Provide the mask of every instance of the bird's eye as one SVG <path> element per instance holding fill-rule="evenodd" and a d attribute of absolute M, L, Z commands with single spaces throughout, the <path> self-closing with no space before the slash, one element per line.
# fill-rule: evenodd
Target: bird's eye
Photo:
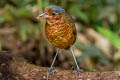
<path fill-rule="evenodd" d="M 50 15 L 55 16 L 56 14 L 56 12 L 54 12 Z"/>

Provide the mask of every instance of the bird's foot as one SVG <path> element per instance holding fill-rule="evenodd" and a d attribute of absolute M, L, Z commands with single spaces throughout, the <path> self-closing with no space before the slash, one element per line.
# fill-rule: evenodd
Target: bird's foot
<path fill-rule="evenodd" d="M 50 67 L 48 70 L 49 75 L 55 68 L 56 67 Z"/>
<path fill-rule="evenodd" d="M 52 73 L 52 71 L 56 68 L 54 67 L 50 67 L 47 71 L 47 80 L 49 79 L 49 77 Z"/>
<path fill-rule="evenodd" d="M 79 68 L 77 68 L 76 71 L 78 73 L 78 77 L 80 77 L 80 73 L 84 71 L 83 70 Z"/>
<path fill-rule="evenodd" d="M 83 70 L 79 68 L 76 68 L 76 70 L 72 72 L 73 74 L 77 72 L 78 73 L 78 77 L 80 77 L 80 73 L 84 71 Z"/>

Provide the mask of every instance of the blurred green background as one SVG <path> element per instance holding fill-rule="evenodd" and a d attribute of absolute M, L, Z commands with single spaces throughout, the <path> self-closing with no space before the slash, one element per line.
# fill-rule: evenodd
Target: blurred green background
<path fill-rule="evenodd" d="M 45 20 L 43 19 L 37 20 L 36 18 L 39 14 L 43 12 L 46 6 L 53 5 L 57 5 L 62 7 L 72 16 L 75 21 L 76 26 L 78 34 L 77 33 L 77 38 L 76 42 L 73 47 L 78 62 L 81 68 L 88 71 L 99 71 L 116 70 L 120 70 L 120 17 L 120 0 L 0 0 L 0 51 L 11 51 L 13 55 L 18 56 L 22 56 L 27 59 L 30 63 L 41 66 L 45 66 L 49 67 L 52 62 L 53 58 L 55 54 L 55 47 L 50 44 L 46 39 L 44 32 L 44 30 Z M 65 50 L 61 51 L 55 63 L 55 66 L 59 68 L 66 69 L 71 69 L 75 67 L 72 56 L 70 52 L 71 51 L 63 51 Z"/>

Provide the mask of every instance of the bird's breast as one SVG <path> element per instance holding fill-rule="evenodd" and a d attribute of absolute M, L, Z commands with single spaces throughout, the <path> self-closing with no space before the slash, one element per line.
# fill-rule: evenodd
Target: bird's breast
<path fill-rule="evenodd" d="M 58 48 L 64 49 L 62 48 L 68 48 L 72 46 L 76 38 L 76 35 L 73 34 L 73 30 L 71 26 L 68 24 L 58 24 L 52 25 L 46 24 L 45 31 L 46 36 L 49 42 L 53 43 L 52 44 Z"/>

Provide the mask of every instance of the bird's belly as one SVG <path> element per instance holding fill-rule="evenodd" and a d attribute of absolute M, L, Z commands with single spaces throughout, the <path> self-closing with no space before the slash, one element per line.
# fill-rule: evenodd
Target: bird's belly
<path fill-rule="evenodd" d="M 67 29 L 54 28 L 55 27 L 52 28 L 48 27 L 50 28 L 46 28 L 45 33 L 46 31 L 47 40 L 48 38 L 49 42 L 51 42 L 55 47 L 63 49 L 63 48 L 67 48 L 71 47 L 74 42 L 76 37 L 75 36 L 73 33 L 73 31 L 71 27 L 65 28 Z"/>

